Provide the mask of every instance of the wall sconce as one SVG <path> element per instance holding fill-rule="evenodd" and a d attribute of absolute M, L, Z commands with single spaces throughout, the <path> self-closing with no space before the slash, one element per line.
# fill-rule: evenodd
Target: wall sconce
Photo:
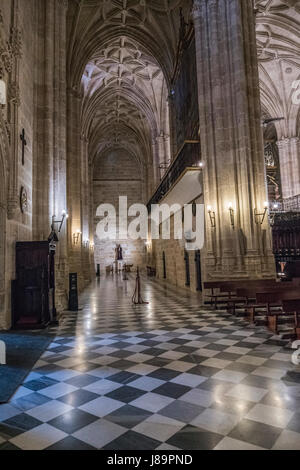
<path fill-rule="evenodd" d="M 73 244 L 77 245 L 79 242 L 81 234 L 82 234 L 80 230 L 79 229 L 74 233 L 73 234 Z"/>
<path fill-rule="evenodd" d="M 51 229 L 51 233 L 48 238 L 48 241 L 51 242 L 58 242 L 59 240 L 56 231 L 56 224 L 60 224 L 59 225 L 58 233 L 60 233 L 65 219 L 68 219 L 69 215 L 68 214 L 64 209 L 62 212 L 62 219 L 60 220 L 55 220 L 56 216 L 54 214 L 52 217 Z"/>
<path fill-rule="evenodd" d="M 228 208 L 230 215 L 230 220 L 232 228 L 234 229 L 235 227 L 234 213 L 233 204 L 231 202 L 228 204 Z"/>
<path fill-rule="evenodd" d="M 94 252 L 95 244 L 92 242 L 89 243 L 90 251 Z"/>
<path fill-rule="evenodd" d="M 7 89 L 5 81 L 2 78 L 0 81 L 0 105 L 5 106 L 7 103 Z"/>
<path fill-rule="evenodd" d="M 58 233 L 60 233 L 65 219 L 68 219 L 69 215 L 68 214 L 64 209 L 62 212 L 62 219 L 60 220 L 55 220 L 56 216 L 52 216 L 52 227 L 51 225 L 52 230 L 55 230 L 55 224 L 60 224 L 59 226 Z"/>
<path fill-rule="evenodd" d="M 265 219 L 267 212 L 268 212 L 269 204 L 270 203 L 266 202 L 264 204 L 264 212 L 262 213 L 258 213 L 256 208 L 255 210 L 254 208 L 255 222 L 258 226 L 259 224 L 262 225 Z"/>
<path fill-rule="evenodd" d="M 208 208 L 207 209 L 210 219 L 211 227 L 214 228 L 216 227 L 216 220 L 215 213 L 216 212 L 212 211 L 212 207 L 210 205 L 206 207 Z"/>

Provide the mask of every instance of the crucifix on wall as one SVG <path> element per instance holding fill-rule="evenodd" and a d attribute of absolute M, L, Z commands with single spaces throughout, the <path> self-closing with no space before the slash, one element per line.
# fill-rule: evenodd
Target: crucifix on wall
<path fill-rule="evenodd" d="M 25 129 L 22 129 L 22 135 L 21 133 L 20 138 L 22 142 L 22 164 L 24 167 L 25 161 L 25 147 L 27 146 L 27 142 L 25 136 Z"/>

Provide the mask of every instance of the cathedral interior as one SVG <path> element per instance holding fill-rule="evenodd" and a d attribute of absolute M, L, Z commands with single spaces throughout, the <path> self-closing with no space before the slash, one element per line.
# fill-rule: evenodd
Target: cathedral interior
<path fill-rule="evenodd" d="M 300 450 L 300 245 L 300 0 L 0 0 L 0 450 L 145 450 L 170 452 L 200 450 Z M 143 237 L 128 237 L 121 228 L 124 213 L 120 204 L 126 198 L 129 222 L 145 208 L 147 219 L 152 206 L 180 207 L 158 220 L 158 238 L 148 229 Z M 190 246 L 176 235 L 176 221 L 186 222 L 188 206 L 191 210 L 191 227 L 197 227 L 199 210 L 203 242 Z M 99 229 L 103 216 L 109 226 L 108 208 L 113 206 L 119 225 L 111 237 L 104 238 Z M 160 235 L 169 227 L 169 238 Z"/>

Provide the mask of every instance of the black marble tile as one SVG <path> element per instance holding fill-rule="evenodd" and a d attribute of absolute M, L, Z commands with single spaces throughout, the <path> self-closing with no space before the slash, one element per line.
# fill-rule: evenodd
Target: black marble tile
<path fill-rule="evenodd" d="M 9 442 L 5 442 L 0 445 L 0 451 L 20 451 L 21 449 Z"/>
<path fill-rule="evenodd" d="M 191 388 L 186 386 L 179 384 L 169 382 L 160 386 L 151 392 L 158 394 L 172 398 L 178 399 L 186 393 L 191 390 Z"/>
<path fill-rule="evenodd" d="M 212 433 L 190 425 L 188 425 L 185 427 L 169 439 L 167 443 L 180 449 L 187 450 L 213 450 L 217 445 L 223 438 L 220 434 Z"/>
<path fill-rule="evenodd" d="M 160 414 L 169 418 L 177 420 L 185 423 L 189 423 L 202 413 L 205 409 L 205 408 L 192 404 L 182 401 L 179 399 L 169 405 L 163 409 L 159 411 L 159 415 Z"/>
<path fill-rule="evenodd" d="M 107 416 L 106 415 L 105 419 L 114 423 L 121 426 L 128 428 L 133 428 L 140 423 L 150 417 L 152 413 L 130 405 L 126 405 Z"/>
<path fill-rule="evenodd" d="M 85 374 L 83 375 L 81 375 L 73 377 L 71 379 L 64 381 L 67 383 L 78 388 L 81 388 L 86 387 L 91 384 L 99 380 L 100 379 L 91 375 Z"/>
<path fill-rule="evenodd" d="M 78 409 L 74 409 L 48 422 L 48 424 L 68 434 L 72 434 L 82 428 L 92 423 L 98 419 L 98 418 L 90 414 Z"/>
<path fill-rule="evenodd" d="M 33 380 L 25 383 L 24 386 L 24 387 L 34 391 L 39 391 L 52 385 L 54 385 L 58 383 L 59 382 L 48 377 L 42 377 L 39 379 Z"/>
<path fill-rule="evenodd" d="M 121 450 L 131 451 L 138 450 L 154 450 L 162 444 L 158 441 L 151 438 L 135 432 L 133 431 L 129 431 L 104 447 L 103 450 L 114 450 L 112 451 Z"/>
<path fill-rule="evenodd" d="M 144 363 L 150 365 L 151 365 L 155 367 L 163 367 L 170 363 L 170 360 L 163 358 L 159 357 L 155 357 L 155 358 L 149 360 Z M 145 354 L 145 352 L 142 353 Z M 166 352 L 165 350 L 164 352 Z"/>
<path fill-rule="evenodd" d="M 71 406 L 76 407 L 82 406 L 82 405 L 95 399 L 99 398 L 99 395 L 96 394 L 82 389 L 80 389 L 65 395 L 62 397 L 57 399 L 60 401 Z"/>
<path fill-rule="evenodd" d="M 4 426 L 8 426 L 15 429 L 20 431 L 21 432 L 25 432 L 30 430 L 44 423 L 35 418 L 25 413 L 22 413 L 5 421 L 2 423 Z"/>
<path fill-rule="evenodd" d="M 23 411 L 27 411 L 33 408 L 44 404 L 50 401 L 51 399 L 45 396 L 38 393 L 32 393 L 28 395 L 26 395 L 17 399 L 13 399 L 11 403 L 12 405 L 17 407 L 18 408 Z"/>
<path fill-rule="evenodd" d="M 188 373 L 205 377 L 211 377 L 221 370 L 213 367 L 204 366 L 200 364 L 188 371 Z M 206 356 L 206 360 L 208 359 Z"/>
<path fill-rule="evenodd" d="M 270 426 L 250 420 L 244 419 L 238 423 L 238 425 L 230 432 L 229 437 L 255 445 L 267 449 L 271 449 L 275 443 L 282 431 L 282 429 L 276 427 Z"/>
<path fill-rule="evenodd" d="M 179 372 L 164 368 L 162 368 L 155 371 L 150 374 L 147 375 L 150 377 L 155 378 L 160 380 L 169 381 L 180 375 L 180 372 Z"/>
<path fill-rule="evenodd" d="M 108 379 L 111 381 L 122 384 L 129 384 L 140 377 L 139 375 L 131 373 L 126 371 L 122 371 L 109 377 Z M 114 368 L 114 363 L 113 366 Z"/>
<path fill-rule="evenodd" d="M 145 392 L 132 387 L 126 386 L 124 386 L 107 394 L 106 397 L 116 400 L 121 401 L 125 403 L 129 403 L 136 399 L 137 399 L 147 393 Z"/>
<path fill-rule="evenodd" d="M 97 450 L 97 449 L 87 444 L 82 441 L 78 440 L 71 436 L 69 436 L 44 450 L 49 451 L 86 451 Z"/>

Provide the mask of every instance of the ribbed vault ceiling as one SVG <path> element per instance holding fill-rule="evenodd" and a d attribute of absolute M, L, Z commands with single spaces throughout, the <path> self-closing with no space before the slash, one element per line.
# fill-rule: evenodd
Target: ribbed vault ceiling
<path fill-rule="evenodd" d="M 186 21 L 190 20 L 192 0 L 69 0 L 68 24 L 69 30 L 69 51 L 68 74 L 70 88 L 81 90 L 84 96 L 82 113 L 83 131 L 90 141 L 90 151 L 92 155 L 114 145 L 123 146 L 140 157 L 140 161 L 148 164 L 152 158 L 151 147 L 158 135 L 168 135 L 168 118 L 167 91 L 172 76 L 178 43 L 180 24 L 179 8 L 183 7 L 183 14 Z M 300 0 L 254 0 L 256 12 L 258 53 L 263 113 L 273 117 L 284 117 L 285 120 L 275 125 L 279 137 L 299 134 L 299 106 L 293 105 L 293 84 L 300 79 L 300 46 L 299 41 L 300 19 Z"/>

